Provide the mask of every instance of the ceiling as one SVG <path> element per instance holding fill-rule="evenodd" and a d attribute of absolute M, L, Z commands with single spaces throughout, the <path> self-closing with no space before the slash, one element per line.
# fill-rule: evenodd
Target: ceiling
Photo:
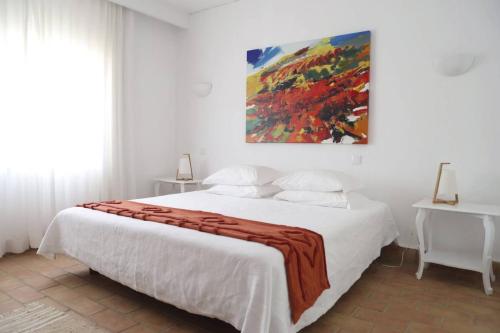
<path fill-rule="evenodd" d="M 163 2 L 183 12 L 190 14 L 220 6 L 238 1 L 239 0 L 160 0 Z"/>
<path fill-rule="evenodd" d="M 133 10 L 153 17 L 169 23 L 181 28 L 187 29 L 189 26 L 189 15 L 239 1 L 240 0 L 109 0 L 115 3 Z"/>

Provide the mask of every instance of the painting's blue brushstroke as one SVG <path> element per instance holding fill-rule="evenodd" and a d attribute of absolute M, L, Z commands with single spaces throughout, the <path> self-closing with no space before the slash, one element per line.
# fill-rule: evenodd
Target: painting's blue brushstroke
<path fill-rule="evenodd" d="M 271 59 L 281 52 L 281 48 L 279 47 L 268 47 L 264 49 L 256 49 L 247 51 L 247 62 L 252 65 L 253 65 L 253 69 L 264 65 Z"/>
<path fill-rule="evenodd" d="M 336 47 L 340 47 L 348 45 L 353 45 L 357 46 L 368 43 L 370 38 L 370 31 L 362 31 L 364 32 L 359 32 L 348 34 L 336 36 L 330 38 L 330 44 Z"/>
<path fill-rule="evenodd" d="M 259 59 L 263 52 L 262 53 L 262 49 L 255 49 L 251 50 L 248 50 L 247 53 L 247 63 L 254 65 L 258 62 Z"/>

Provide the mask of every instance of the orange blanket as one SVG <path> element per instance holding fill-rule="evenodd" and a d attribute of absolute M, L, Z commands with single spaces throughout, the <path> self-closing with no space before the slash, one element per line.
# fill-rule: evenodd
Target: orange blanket
<path fill-rule="evenodd" d="M 220 214 L 151 205 L 128 201 L 109 201 L 83 204 L 81 207 L 132 218 L 166 224 L 239 239 L 261 243 L 276 248 L 283 254 L 287 278 L 288 290 L 292 321 L 296 323 L 304 311 L 313 305 L 322 292 L 330 287 L 327 274 L 323 240 L 321 235 L 306 229 L 260 222 L 225 216 Z"/>

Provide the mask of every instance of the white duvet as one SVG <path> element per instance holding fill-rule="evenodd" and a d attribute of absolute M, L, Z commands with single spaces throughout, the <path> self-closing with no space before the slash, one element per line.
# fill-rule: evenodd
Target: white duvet
<path fill-rule="evenodd" d="M 244 333 L 282 333 L 295 332 L 312 323 L 333 306 L 340 296 L 348 290 L 375 258 L 379 256 L 381 247 L 393 241 L 398 235 L 392 216 L 386 204 L 368 200 L 358 209 L 341 209 L 304 205 L 269 199 L 250 199 L 216 195 L 199 191 L 135 200 L 141 202 L 165 206 L 220 213 L 225 215 L 271 223 L 302 227 L 322 234 L 324 240 L 328 273 L 331 288 L 323 292 L 314 305 L 303 313 L 299 321 L 294 325 L 291 321 L 286 278 L 282 254 L 276 249 L 258 243 L 240 240 L 152 222 L 146 222 L 83 208 L 71 208 L 61 211 L 50 225 L 37 253 L 50 257 L 59 253 L 70 255 L 104 275 L 136 290 L 193 313 L 218 318 L 231 324 Z"/>

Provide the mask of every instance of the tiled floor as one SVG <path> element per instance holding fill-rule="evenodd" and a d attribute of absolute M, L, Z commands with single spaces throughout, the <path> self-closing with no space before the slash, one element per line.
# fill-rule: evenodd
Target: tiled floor
<path fill-rule="evenodd" d="M 498 281 L 494 284 L 496 291 L 493 296 L 484 296 L 480 274 L 433 265 L 425 272 L 423 280 L 419 281 L 415 279 L 417 253 L 408 250 L 403 268 L 386 268 L 378 260 L 365 272 L 360 280 L 341 299 L 338 304 L 314 324 L 301 332 L 308 333 L 367 332 L 500 332 L 500 285 Z M 32 250 L 20 255 L 9 255 L 0 259 L 0 313 L 4 313 L 34 301 L 44 302 L 65 311 L 74 311 L 93 321 L 98 325 L 111 331 L 132 333 L 147 332 L 202 332 L 237 332 L 232 327 L 219 321 L 190 314 L 133 291 L 100 275 L 90 274 L 87 268 L 75 260 L 62 256 L 53 261 L 37 256 Z M 382 257 L 384 261 L 397 261 L 391 249 Z M 495 271 L 500 275 L 498 264 Z"/>

